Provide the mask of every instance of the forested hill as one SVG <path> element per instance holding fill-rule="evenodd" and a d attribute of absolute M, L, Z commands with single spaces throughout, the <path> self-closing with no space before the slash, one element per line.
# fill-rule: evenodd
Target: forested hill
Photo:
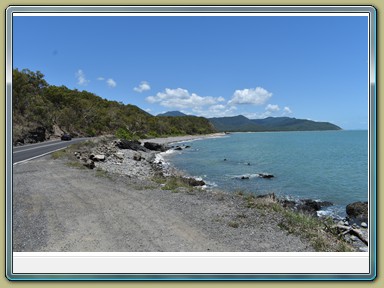
<path fill-rule="evenodd" d="M 218 131 L 237 132 L 253 132 L 276 131 L 309 131 L 332 130 L 340 130 L 342 129 L 338 126 L 328 122 L 319 122 L 303 119 L 299 119 L 287 117 L 270 117 L 263 119 L 249 119 L 244 116 L 240 115 L 239 116 L 229 117 L 211 118 L 209 119 L 214 126 Z"/>
<path fill-rule="evenodd" d="M 20 70 L 14 68 L 13 73 L 12 95 L 13 139 L 14 144 L 26 143 L 42 141 L 59 136 L 64 133 L 69 133 L 75 136 L 95 136 L 105 134 L 114 134 L 121 138 L 138 138 L 193 134 L 205 134 L 215 132 L 213 125 L 206 119 L 202 117 L 187 116 L 179 117 L 153 116 L 133 105 L 126 105 L 120 102 L 106 100 L 92 93 L 85 91 L 72 90 L 64 86 L 56 86 L 50 85 L 45 81 L 44 76 L 40 71 L 34 72 L 27 69 Z"/>

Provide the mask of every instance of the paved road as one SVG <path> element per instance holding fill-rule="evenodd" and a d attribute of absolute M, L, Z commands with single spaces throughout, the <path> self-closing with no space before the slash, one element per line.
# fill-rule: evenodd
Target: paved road
<path fill-rule="evenodd" d="M 39 143 L 26 145 L 23 146 L 13 147 L 13 165 L 23 162 L 34 159 L 64 148 L 72 144 L 84 141 L 90 138 L 76 138 L 69 141 L 65 141 L 57 140 Z"/>

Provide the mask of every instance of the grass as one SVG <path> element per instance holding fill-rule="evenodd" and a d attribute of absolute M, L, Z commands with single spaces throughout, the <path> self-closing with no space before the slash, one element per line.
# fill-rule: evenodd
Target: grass
<path fill-rule="evenodd" d="M 66 149 L 64 149 L 56 151 L 51 154 L 52 159 L 56 159 L 54 160 L 61 158 L 62 158 L 67 155 L 67 153 Z"/>
<path fill-rule="evenodd" d="M 257 209 L 262 216 L 266 216 L 272 213 L 278 213 L 281 217 L 280 223 L 278 224 L 281 229 L 285 230 L 290 234 L 296 235 L 308 241 L 317 252 L 352 252 L 354 250 L 347 242 L 340 238 L 337 232 L 329 228 L 332 226 L 333 222 L 332 218 L 321 219 L 296 211 L 291 210 L 282 206 L 277 200 L 272 197 L 268 197 L 258 198 L 251 194 L 244 194 L 241 195 L 243 198 L 247 207 L 253 209 Z"/>
<path fill-rule="evenodd" d="M 162 185 L 161 189 L 164 190 L 169 190 L 175 193 L 181 192 L 179 191 L 181 190 L 185 190 L 185 192 L 190 193 L 191 193 L 196 190 L 195 187 L 194 187 L 189 184 L 187 179 L 180 176 L 166 176 L 168 177 L 160 176 L 156 176 L 151 179 L 156 183 Z"/>
<path fill-rule="evenodd" d="M 81 163 L 77 161 L 68 161 L 66 164 L 67 166 L 79 169 L 86 169 L 86 167 Z"/>
<path fill-rule="evenodd" d="M 98 167 L 99 168 L 97 168 L 95 173 L 96 177 L 102 177 L 111 179 L 111 178 L 107 171 L 104 170 Z"/>

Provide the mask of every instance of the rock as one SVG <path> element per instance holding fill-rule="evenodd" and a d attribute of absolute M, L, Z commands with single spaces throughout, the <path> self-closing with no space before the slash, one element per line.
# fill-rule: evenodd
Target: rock
<path fill-rule="evenodd" d="M 164 152 L 168 150 L 170 148 L 164 145 L 152 142 L 145 142 L 144 145 L 144 147 L 150 150 Z"/>
<path fill-rule="evenodd" d="M 359 225 L 363 228 L 368 228 L 368 226 L 366 222 L 363 222 Z"/>
<path fill-rule="evenodd" d="M 247 176 L 241 176 L 240 180 L 241 179 L 244 180 L 245 179 L 249 179 L 251 177 Z"/>
<path fill-rule="evenodd" d="M 95 165 L 94 161 L 93 161 L 89 159 L 86 161 L 87 162 L 83 164 L 84 166 L 90 169 L 94 169 L 95 167 Z"/>
<path fill-rule="evenodd" d="M 128 149 L 136 151 L 142 151 L 147 152 L 147 148 L 146 150 L 145 147 L 141 146 L 141 142 L 137 141 L 132 141 L 123 139 L 116 143 L 116 146 L 121 149 Z"/>
<path fill-rule="evenodd" d="M 137 161 L 141 161 L 143 159 L 140 153 L 135 153 L 133 156 L 133 160 Z"/>
<path fill-rule="evenodd" d="M 368 222 L 368 202 L 353 202 L 355 203 L 351 203 L 346 206 L 346 212 L 351 221 L 351 222 L 355 221 L 360 223 L 363 222 Z"/>
<path fill-rule="evenodd" d="M 259 177 L 269 179 L 274 177 L 274 175 L 266 173 L 258 173 Z"/>
<path fill-rule="evenodd" d="M 307 213 L 314 216 L 317 216 L 317 211 L 321 210 L 324 207 L 332 206 L 333 205 L 331 202 L 325 201 L 317 201 L 310 199 L 305 199 L 298 202 L 300 203 L 297 206 L 297 210 Z"/>
<path fill-rule="evenodd" d="M 352 236 L 351 234 L 350 239 L 355 242 L 356 241 L 359 239 L 355 236 L 353 234 Z"/>
<path fill-rule="evenodd" d="M 92 160 L 97 162 L 101 161 L 105 161 L 106 157 L 105 159 L 105 155 L 101 154 L 97 154 L 99 155 L 94 155 L 94 156 Z"/>
<path fill-rule="evenodd" d="M 183 178 L 186 180 L 184 180 L 188 185 L 196 187 L 194 186 L 204 186 L 206 183 L 204 181 L 195 179 L 196 178 Z"/>
<path fill-rule="evenodd" d="M 33 143 L 42 142 L 48 139 L 49 138 L 46 128 L 42 127 L 38 127 L 34 129 L 27 132 L 22 138 L 17 140 L 16 142 L 19 142 L 24 144 L 27 143 Z"/>
<path fill-rule="evenodd" d="M 178 145 L 175 149 L 174 147 L 174 150 L 179 151 L 183 149 L 179 146 Z"/>
<path fill-rule="evenodd" d="M 117 152 L 113 154 L 116 158 L 121 159 L 121 160 L 124 159 L 124 154 L 121 152 Z"/>
<path fill-rule="evenodd" d="M 286 208 L 293 209 L 294 209 L 297 203 L 294 201 L 289 200 L 285 199 L 281 200 L 280 201 L 281 205 Z"/>
<path fill-rule="evenodd" d="M 274 193 L 267 193 L 269 194 L 261 195 L 256 196 L 257 199 L 270 199 L 274 201 L 277 199 Z"/>

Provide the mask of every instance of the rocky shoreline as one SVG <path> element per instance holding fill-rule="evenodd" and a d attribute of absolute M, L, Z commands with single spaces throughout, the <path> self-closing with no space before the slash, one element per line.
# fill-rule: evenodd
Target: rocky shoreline
<path fill-rule="evenodd" d="M 77 159 L 86 167 L 92 169 L 100 169 L 109 173 L 123 175 L 138 180 L 150 180 L 156 175 L 164 177 L 176 176 L 185 179 L 185 183 L 190 186 L 194 187 L 198 186 L 205 187 L 204 181 L 183 175 L 162 159 L 161 154 L 167 151 L 189 149 L 188 145 L 180 146 L 171 144 L 176 142 L 199 139 L 205 137 L 220 137 L 225 134 L 214 134 L 205 136 L 188 136 L 164 138 L 151 139 L 139 141 L 117 140 L 115 139 L 96 141 L 93 147 L 87 150 L 82 149 L 73 153 Z M 339 234 L 358 251 L 368 251 L 368 206 L 367 202 L 358 202 L 349 204 L 346 208 L 347 216 L 345 219 L 334 219 L 334 225 L 329 228 L 336 229 Z M 310 199 L 291 200 L 278 198 L 274 193 L 264 195 L 259 195 L 255 198 L 268 198 L 282 206 L 283 208 L 302 213 L 318 218 L 318 213 L 322 208 L 332 206 L 333 203 L 326 201 L 318 201 Z"/>

